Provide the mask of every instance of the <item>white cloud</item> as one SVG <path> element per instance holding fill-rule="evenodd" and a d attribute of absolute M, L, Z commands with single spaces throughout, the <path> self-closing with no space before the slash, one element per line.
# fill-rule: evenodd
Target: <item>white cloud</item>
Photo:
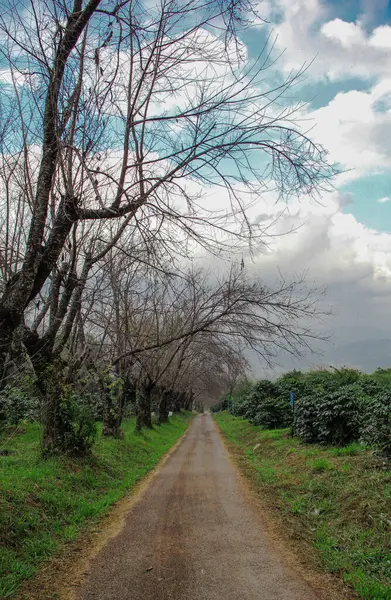
<path fill-rule="evenodd" d="M 0 70 L 0 83 L 4 84 L 7 86 L 16 86 L 20 87 L 33 80 L 33 78 L 19 71 L 8 69 Z"/>
<path fill-rule="evenodd" d="M 374 47 L 391 49 L 391 27 L 387 25 L 382 25 L 375 29 L 372 35 L 369 40 L 369 45 Z"/>
<path fill-rule="evenodd" d="M 283 59 L 285 70 L 297 69 L 316 58 L 311 68 L 310 76 L 322 79 L 335 80 L 357 77 L 369 80 L 377 76 L 382 76 L 391 73 L 391 45 L 389 32 L 391 28 L 387 26 L 378 27 L 368 34 L 363 21 L 349 22 L 332 16 L 332 6 L 317 0 L 295 0 L 274 0 L 272 8 L 268 4 L 260 3 L 260 14 L 269 19 L 277 36 L 276 44 L 278 48 L 286 50 Z"/>
<path fill-rule="evenodd" d="M 382 197 L 377 200 L 377 203 L 382 204 L 386 203 L 390 201 L 390 198 L 388 197 Z"/>
<path fill-rule="evenodd" d="M 353 90 L 338 93 L 324 106 L 316 110 L 303 112 L 302 118 L 308 122 L 308 127 L 314 126 L 311 135 L 325 146 L 331 153 L 331 157 L 346 168 L 346 172 L 340 177 L 339 182 L 360 178 L 369 174 L 383 172 L 391 167 L 391 26 L 383 25 L 370 29 L 371 19 L 366 19 L 368 11 L 353 23 L 335 17 L 333 5 L 319 0 L 275 0 L 269 3 L 260 2 L 260 13 L 269 19 L 277 38 L 275 42 L 278 50 L 285 50 L 277 66 L 285 73 L 302 68 L 314 59 L 306 74 L 306 83 L 321 80 L 325 83 L 339 81 L 349 82 L 355 77 L 367 82 L 367 89 Z"/>
<path fill-rule="evenodd" d="M 312 112 L 310 116 L 316 124 L 313 133 L 331 153 L 334 159 L 353 171 L 344 175 L 344 179 L 358 178 L 369 173 L 378 172 L 391 167 L 391 110 L 378 110 L 379 104 L 386 108 L 390 102 L 391 95 L 391 79 L 385 79 L 367 91 L 358 91 L 354 90 L 343 93 L 338 93 L 327 105 Z"/>
<path fill-rule="evenodd" d="M 365 44 L 365 35 L 363 30 L 359 24 L 344 21 L 338 18 L 327 22 L 321 27 L 320 31 L 325 37 L 338 42 L 345 48 L 350 48 L 354 46 L 360 46 Z"/>

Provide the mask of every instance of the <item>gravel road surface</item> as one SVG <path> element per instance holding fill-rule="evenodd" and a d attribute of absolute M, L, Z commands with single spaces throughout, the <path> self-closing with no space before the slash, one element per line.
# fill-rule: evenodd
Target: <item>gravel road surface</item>
<path fill-rule="evenodd" d="M 286 564 L 270 540 L 260 517 L 245 492 L 243 484 L 230 460 L 211 416 L 203 413 L 194 419 L 186 436 L 158 473 L 140 499 L 127 514 L 125 524 L 120 534 L 110 540 L 91 564 L 87 578 L 77 597 L 81 600 L 314 600 L 319 597 L 300 576 Z"/>

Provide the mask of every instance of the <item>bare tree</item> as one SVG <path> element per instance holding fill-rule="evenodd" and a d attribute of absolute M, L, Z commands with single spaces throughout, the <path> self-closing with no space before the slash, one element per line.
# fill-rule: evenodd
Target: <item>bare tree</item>
<path fill-rule="evenodd" d="M 322 148 L 315 145 L 293 121 L 298 107 L 285 107 L 283 97 L 302 74 L 298 72 L 276 87 L 265 85 L 265 72 L 273 61 L 266 47 L 257 61 L 247 62 L 243 46 L 235 33 L 238 24 L 244 28 L 253 9 L 251 2 L 226 0 L 180 2 L 165 0 L 146 12 L 141 4 L 124 0 L 115 5 L 105 0 L 44 0 L 38 4 L 32 0 L 26 5 L 6 3 L 0 21 L 2 40 L 2 63 L 9 76 L 10 102 L 2 104 L 0 117 L 2 190 L 6 209 L 2 230 L 2 255 L 0 263 L 4 279 L 0 304 L 0 367 L 3 371 L 14 332 L 19 327 L 29 307 L 41 293 L 48 279 L 61 272 L 61 254 L 69 243 L 77 223 L 128 219 L 141 233 L 164 222 L 171 230 L 171 250 L 174 254 L 177 235 L 212 250 L 231 246 L 233 235 L 239 240 L 256 239 L 262 232 L 252 226 L 246 212 L 245 193 L 257 194 L 274 186 L 283 195 L 319 190 L 334 173 Z M 227 204 L 221 212 L 214 213 L 207 208 L 200 194 L 205 185 L 225 190 Z M 71 285 L 70 272 L 65 276 Z"/>
<path fill-rule="evenodd" d="M 118 372 L 129 377 L 137 391 L 137 427 L 151 426 L 151 405 L 154 400 L 158 411 L 158 421 L 164 422 L 174 402 L 174 397 L 180 395 L 179 404 L 188 402 L 190 393 L 203 390 L 204 396 L 216 397 L 231 377 L 233 386 L 235 378 L 242 374 L 247 364 L 246 358 L 249 352 L 257 353 L 269 366 L 281 350 L 296 355 L 311 348 L 312 342 L 320 337 L 312 332 L 313 319 L 322 316 L 317 303 L 322 290 L 306 289 L 302 276 L 288 283 L 282 279 L 274 289 L 269 288 L 260 280 L 249 278 L 245 270 L 233 266 L 218 281 L 206 272 L 192 270 L 179 277 L 153 270 L 142 271 L 139 281 L 133 275 L 115 279 L 116 291 L 109 292 L 111 311 L 103 311 L 95 307 L 89 316 L 93 323 L 98 324 L 106 339 L 110 338 L 107 348 L 108 362 L 120 368 Z M 117 256 L 106 277 L 113 283 L 113 274 L 126 272 L 123 262 Z M 209 381 L 209 393 L 204 393 Z M 115 354 L 120 346 L 123 352 Z"/>

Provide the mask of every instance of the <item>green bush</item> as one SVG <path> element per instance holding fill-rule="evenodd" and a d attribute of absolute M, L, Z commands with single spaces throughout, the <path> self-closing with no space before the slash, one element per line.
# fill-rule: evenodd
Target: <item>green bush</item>
<path fill-rule="evenodd" d="M 60 425 L 61 429 L 58 433 L 61 437 L 60 443 L 61 451 L 74 456 L 82 456 L 88 453 L 91 449 L 97 434 L 97 429 L 94 412 L 79 395 L 65 386 L 58 407 L 57 421 Z"/>
<path fill-rule="evenodd" d="M 297 436 L 305 442 L 310 443 L 314 443 L 318 441 L 318 405 L 323 401 L 323 394 L 319 392 L 314 392 L 313 394 L 300 397 L 295 400 L 294 413 L 294 430 Z"/>
<path fill-rule="evenodd" d="M 23 420 L 27 420 L 32 421 L 38 419 L 39 407 L 39 402 L 37 398 L 34 394 L 34 387 L 32 379 L 26 376 L 17 384 L 9 384 L 0 392 L 0 424 L 16 425 Z"/>
<path fill-rule="evenodd" d="M 267 380 L 261 380 L 257 382 L 247 394 L 240 406 L 240 411 L 237 412 L 238 415 L 243 416 L 250 421 L 254 422 L 255 417 L 259 410 L 262 401 L 263 401 L 267 398 L 276 398 L 277 392 L 274 384 Z"/>
<path fill-rule="evenodd" d="M 333 393 L 323 395 L 316 409 L 318 438 L 318 441 L 323 444 L 343 445 L 359 440 L 361 424 L 363 416 L 363 409 L 364 395 L 362 389 L 356 384 L 342 386 Z"/>
<path fill-rule="evenodd" d="M 305 389 L 307 395 L 315 391 L 328 391 L 332 392 L 336 390 L 340 385 L 339 381 L 333 372 L 328 370 L 323 369 L 321 370 L 317 370 L 306 373 L 304 377 Z"/>
<path fill-rule="evenodd" d="M 365 395 L 371 397 L 376 395 L 384 391 L 386 384 L 380 380 L 378 380 L 371 375 L 362 375 L 362 377 L 358 380 L 357 385 L 359 385 Z"/>
<path fill-rule="evenodd" d="M 304 441 L 315 443 L 338 445 L 346 444 L 359 439 L 363 415 L 365 395 L 358 384 L 344 385 L 335 391 L 319 391 L 310 396 L 305 396 L 297 400 L 295 404 L 294 426 L 296 434 Z"/>
<path fill-rule="evenodd" d="M 247 401 L 248 397 L 252 390 L 254 385 L 252 381 L 246 378 L 242 378 L 236 385 L 232 393 L 225 396 L 222 402 L 222 409 L 225 410 L 226 409 L 236 416 L 242 416 L 244 413 L 243 404 Z"/>
<path fill-rule="evenodd" d="M 320 369 L 304 373 L 295 370 L 285 374 L 275 381 L 261 380 L 254 384 L 243 382 L 235 395 L 232 402 L 223 404 L 222 408 L 228 408 L 233 414 L 243 416 L 253 424 L 270 429 L 288 427 L 292 422 L 292 412 L 289 405 L 290 392 L 294 392 L 295 404 L 293 423 L 296 435 L 305 442 L 341 446 L 354 442 L 360 442 L 374 447 L 391 456 L 391 391 L 391 369 L 378 369 L 371 375 L 362 374 L 356 369 L 331 367 L 330 369 Z"/>
<path fill-rule="evenodd" d="M 295 398 L 306 395 L 306 391 L 307 387 L 306 385 L 305 376 L 301 372 L 297 371 L 293 371 L 282 376 L 274 383 L 276 390 L 277 395 L 281 398 L 289 401 L 290 397 L 290 392 L 294 392 Z"/>
<path fill-rule="evenodd" d="M 280 390 L 276 384 L 267 380 L 262 380 L 253 385 L 236 409 L 235 414 L 243 416 L 252 423 L 263 427 L 271 429 L 288 427 L 292 421 L 292 412 L 289 403 L 289 392 L 279 396 Z"/>
<path fill-rule="evenodd" d="M 367 399 L 364 409 L 364 416 L 361 428 L 360 435 L 361 441 L 378 449 L 389 456 L 391 456 L 391 393 L 384 391 L 374 396 Z"/>
<path fill-rule="evenodd" d="M 254 425 L 258 425 L 268 429 L 280 429 L 288 427 L 292 424 L 292 411 L 289 402 L 281 398 L 263 397 L 260 401 L 257 412 L 251 421 Z"/>

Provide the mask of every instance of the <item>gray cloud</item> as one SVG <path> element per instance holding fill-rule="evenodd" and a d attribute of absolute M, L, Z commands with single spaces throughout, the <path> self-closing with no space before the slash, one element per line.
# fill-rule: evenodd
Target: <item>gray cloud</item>
<path fill-rule="evenodd" d="M 305 204 L 291 215 L 284 214 L 275 226 L 276 230 L 286 230 L 290 226 L 304 223 L 296 233 L 278 238 L 274 241 L 274 252 L 258 256 L 249 270 L 260 275 L 269 283 L 274 283 L 279 268 L 288 278 L 297 272 L 308 271 L 308 283 L 312 282 L 316 285 L 326 285 L 328 292 L 322 303 L 332 309 L 332 315 L 323 322 L 314 323 L 314 328 L 331 336 L 330 344 L 316 343 L 314 347 L 322 356 L 309 355 L 303 359 L 293 360 L 288 355 L 280 355 L 276 374 L 292 368 L 305 369 L 315 365 L 350 365 L 369 372 L 378 366 L 391 366 L 391 263 L 388 270 L 388 257 L 391 250 L 391 234 L 378 234 L 357 222 L 352 215 L 345 215 L 340 211 L 341 199 L 337 194 L 327 200 L 324 214 L 322 206 L 309 206 Z M 254 356 L 251 360 L 255 374 L 259 376 L 270 375 Z"/>

